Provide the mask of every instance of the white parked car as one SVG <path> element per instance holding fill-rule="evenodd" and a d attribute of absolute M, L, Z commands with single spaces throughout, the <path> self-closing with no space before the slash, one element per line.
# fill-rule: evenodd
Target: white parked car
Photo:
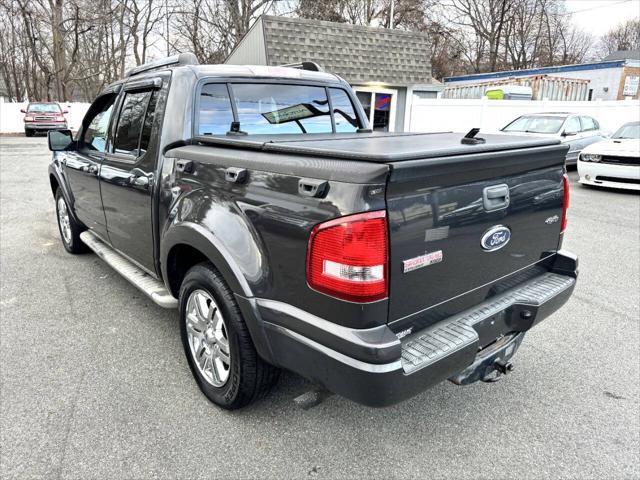
<path fill-rule="evenodd" d="M 562 143 L 566 143 L 570 146 L 566 159 L 566 165 L 575 165 L 579 154 L 585 147 L 604 139 L 605 135 L 601 132 L 599 123 L 592 117 L 585 115 L 579 115 L 566 112 L 551 112 L 522 115 L 501 129 L 501 132 L 520 135 L 530 135 L 559 138 Z"/>
<path fill-rule="evenodd" d="M 640 122 L 631 122 L 624 125 L 607 140 L 593 144 L 583 150 L 579 157 L 578 164 L 579 182 L 583 184 L 624 189 L 640 190 Z"/>

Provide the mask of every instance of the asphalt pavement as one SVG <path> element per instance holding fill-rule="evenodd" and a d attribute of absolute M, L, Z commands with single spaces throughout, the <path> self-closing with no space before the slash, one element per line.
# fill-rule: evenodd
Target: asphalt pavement
<path fill-rule="evenodd" d="M 49 158 L 45 138 L 0 137 L 0 475 L 4 478 L 189 478 L 491 478 L 640 478 L 640 195 L 578 186 L 576 172 L 571 173 L 572 198 L 565 247 L 580 255 L 580 276 L 573 298 L 559 311 L 529 333 L 514 361 L 515 371 L 499 383 L 461 387 L 445 382 L 399 405 L 380 410 L 364 407 L 334 395 L 308 411 L 296 406 L 292 400 L 311 386 L 297 375 L 284 373 L 270 397 L 245 410 L 229 413 L 209 404 L 192 379 L 181 347 L 177 313 L 157 307 L 93 254 L 67 255 L 59 239 L 47 173 Z"/>

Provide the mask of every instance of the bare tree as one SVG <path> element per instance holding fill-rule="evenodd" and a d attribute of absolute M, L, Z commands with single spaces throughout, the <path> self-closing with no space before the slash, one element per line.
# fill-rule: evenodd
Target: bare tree
<path fill-rule="evenodd" d="M 163 7 L 162 3 L 156 0 L 125 0 L 122 5 L 126 14 L 123 18 L 126 26 L 130 33 L 132 41 L 131 47 L 135 59 L 136 65 L 140 65 L 146 62 L 149 46 L 153 41 L 153 37 L 163 19 Z"/>
<path fill-rule="evenodd" d="M 607 32 L 601 39 L 598 47 L 599 53 L 603 57 L 620 50 L 636 50 L 640 49 L 640 19 L 630 19 Z"/>
<path fill-rule="evenodd" d="M 359 25 L 389 28 L 391 24 L 391 0 L 299 0 L 295 13 L 299 17 Z M 393 17 L 393 27 L 402 29 L 425 30 L 425 12 L 430 5 L 435 4 L 434 0 L 394 0 Z"/>

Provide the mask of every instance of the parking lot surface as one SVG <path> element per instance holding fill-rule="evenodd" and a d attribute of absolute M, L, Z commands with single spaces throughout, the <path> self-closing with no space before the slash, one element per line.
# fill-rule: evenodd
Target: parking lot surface
<path fill-rule="evenodd" d="M 4 137 L 0 139 L 0 251 L 1 255 L 0 342 L 0 467 L 2 478 L 339 478 L 638 478 L 640 474 L 640 195 L 579 187 L 576 172 L 571 172 L 572 196 L 565 247 L 580 255 L 580 276 L 574 295 L 566 306 L 528 334 L 514 362 L 515 372 L 498 383 L 461 387 L 445 382 L 404 403 L 385 409 L 369 409 L 334 395 L 307 412 L 296 406 L 292 400 L 311 386 L 294 374 L 284 373 L 270 398 L 239 412 L 224 412 L 207 401 L 192 379 L 180 343 L 177 311 L 163 311 L 92 254 L 73 256 L 65 252 L 59 239 L 47 173 L 49 158 L 45 138 Z"/>

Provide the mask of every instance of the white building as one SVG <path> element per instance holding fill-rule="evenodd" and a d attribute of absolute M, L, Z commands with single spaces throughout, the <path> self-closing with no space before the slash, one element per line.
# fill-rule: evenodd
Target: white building
<path fill-rule="evenodd" d="M 539 75 L 551 75 L 569 78 L 589 80 L 587 100 L 622 100 L 626 98 L 640 98 L 639 86 L 640 74 L 640 51 L 619 51 L 606 57 L 600 62 L 539 68 L 464 75 L 448 77 L 444 77 L 445 86 L 469 85 L 515 77 Z"/>

